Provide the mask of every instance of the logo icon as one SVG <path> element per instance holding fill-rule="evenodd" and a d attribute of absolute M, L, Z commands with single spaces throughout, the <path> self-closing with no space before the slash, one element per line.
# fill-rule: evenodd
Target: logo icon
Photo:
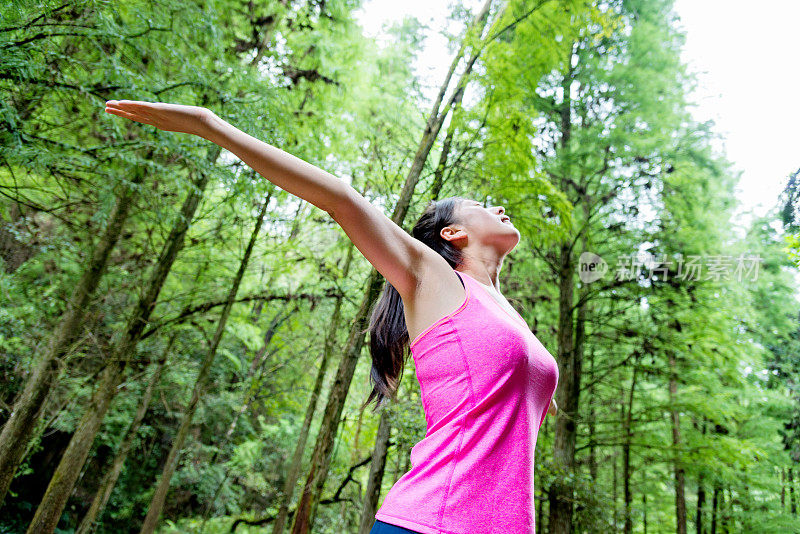
<path fill-rule="evenodd" d="M 608 270 L 608 265 L 599 255 L 589 252 L 583 252 L 579 258 L 579 277 L 582 282 L 587 284 L 598 280 L 604 276 Z"/>

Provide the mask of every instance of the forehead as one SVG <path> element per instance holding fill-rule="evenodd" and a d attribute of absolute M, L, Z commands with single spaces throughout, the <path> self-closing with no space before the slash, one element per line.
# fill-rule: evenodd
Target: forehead
<path fill-rule="evenodd" d="M 456 214 L 465 214 L 477 208 L 483 209 L 484 207 L 482 203 L 476 200 L 468 198 L 461 198 L 456 207 Z"/>

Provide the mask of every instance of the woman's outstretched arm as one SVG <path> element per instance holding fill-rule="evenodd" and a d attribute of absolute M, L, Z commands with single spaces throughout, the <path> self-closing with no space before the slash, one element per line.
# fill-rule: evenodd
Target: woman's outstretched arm
<path fill-rule="evenodd" d="M 173 104 L 119 100 L 106 102 L 106 112 L 158 127 L 162 130 L 189 133 L 202 137 L 232 152 L 248 165 L 280 188 L 311 203 L 329 213 L 335 208 L 339 198 L 345 197 L 347 184 L 324 171 L 279 149 L 261 141 L 237 129 L 206 108 Z"/>
<path fill-rule="evenodd" d="M 106 102 L 106 112 L 169 131 L 188 133 L 202 137 L 230 151 L 261 175 L 282 189 L 313 204 L 331 215 L 366 258 L 398 291 L 405 300 L 414 296 L 419 285 L 418 280 L 427 262 L 446 263 L 438 254 L 405 232 L 344 181 L 296 157 L 240 131 L 204 107 L 122 100 Z"/>

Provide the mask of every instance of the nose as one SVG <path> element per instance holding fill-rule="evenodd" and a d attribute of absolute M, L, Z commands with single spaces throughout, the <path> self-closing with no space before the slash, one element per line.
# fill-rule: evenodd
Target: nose
<path fill-rule="evenodd" d="M 503 215 L 505 212 L 504 208 L 501 206 L 496 206 L 495 209 L 498 210 L 498 214 L 501 215 Z"/>

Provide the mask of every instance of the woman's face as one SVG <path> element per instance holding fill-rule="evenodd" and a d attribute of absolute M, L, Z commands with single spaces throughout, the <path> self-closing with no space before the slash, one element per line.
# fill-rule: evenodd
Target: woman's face
<path fill-rule="evenodd" d="M 513 225 L 502 206 L 495 206 L 485 207 L 477 201 L 469 199 L 463 199 L 458 205 L 456 212 L 459 224 L 455 225 L 463 228 L 468 237 L 467 246 L 474 243 L 495 248 L 502 254 L 507 254 L 517 245 L 520 239 L 520 233 Z"/>

